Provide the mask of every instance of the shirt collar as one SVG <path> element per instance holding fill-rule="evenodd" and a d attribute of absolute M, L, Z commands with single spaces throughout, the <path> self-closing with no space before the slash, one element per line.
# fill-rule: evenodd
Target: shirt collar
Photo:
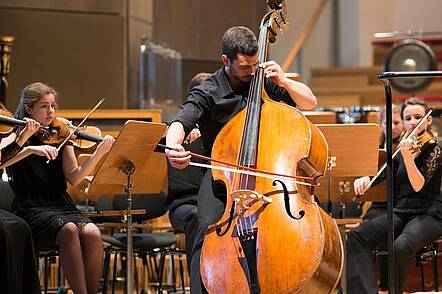
<path fill-rule="evenodd" d="M 220 87 L 220 91 L 221 97 L 234 96 L 234 93 L 228 81 L 224 66 L 222 68 L 217 71 L 216 75 L 219 82 Z"/>

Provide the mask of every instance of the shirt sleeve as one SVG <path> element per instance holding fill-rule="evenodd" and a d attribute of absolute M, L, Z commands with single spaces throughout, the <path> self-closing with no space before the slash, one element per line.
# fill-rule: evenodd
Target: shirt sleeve
<path fill-rule="evenodd" d="M 437 173 L 438 170 L 442 164 L 442 154 L 441 147 L 436 144 L 434 148 L 430 151 L 428 156 L 427 157 L 424 161 L 422 166 L 421 173 L 425 180 L 425 182 L 424 186 L 428 185 L 428 184 L 434 177 Z"/>
<path fill-rule="evenodd" d="M 272 100 L 280 102 L 283 102 L 291 106 L 296 107 L 296 104 L 291 97 L 286 89 L 278 86 L 269 79 L 265 79 L 265 90 Z"/>
<path fill-rule="evenodd" d="M 190 132 L 196 125 L 199 120 L 209 115 L 209 110 L 211 109 L 210 96 L 204 93 L 199 86 L 192 89 L 188 96 L 187 100 L 181 107 L 181 109 L 170 123 L 179 122 L 183 125 L 186 135 L 187 136 Z"/>
<path fill-rule="evenodd" d="M 1 150 L 1 163 L 2 165 L 8 161 L 13 157 L 19 153 L 23 148 L 16 143 L 16 141 L 14 141 L 2 149 Z"/>
<path fill-rule="evenodd" d="M 379 184 L 387 179 L 387 168 L 385 167 L 379 176 L 376 178 L 371 186 L 373 187 Z M 397 173 L 399 164 L 399 163 L 401 160 L 403 161 L 401 157 L 402 157 L 400 153 L 398 153 L 396 157 L 392 159 L 393 167 L 393 172 L 394 178 Z M 374 177 L 370 177 L 371 180 Z"/>

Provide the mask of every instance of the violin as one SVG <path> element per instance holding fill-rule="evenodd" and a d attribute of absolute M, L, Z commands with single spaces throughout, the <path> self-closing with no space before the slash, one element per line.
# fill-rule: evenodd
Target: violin
<path fill-rule="evenodd" d="M 45 144 L 52 145 L 58 145 L 64 140 L 73 132 L 74 132 L 73 136 L 69 140 L 73 146 L 86 152 L 91 150 L 96 147 L 96 144 L 104 140 L 101 136 L 101 131 L 98 127 L 90 126 L 83 126 L 78 130 L 74 131 L 75 127 L 67 118 L 56 117 L 50 126 L 41 126 L 35 135 Z M 14 118 L 12 113 L 5 109 L 0 108 L 0 137 L 3 138 L 11 134 L 16 126 L 25 126 L 27 121 Z"/>
<path fill-rule="evenodd" d="M 425 132 L 417 137 L 413 139 L 412 146 L 412 148 L 413 152 L 419 152 L 426 146 L 431 143 L 437 142 L 436 141 L 437 135 L 433 130 L 429 130 Z"/>
<path fill-rule="evenodd" d="M 98 127 L 92 126 L 88 126 L 84 125 L 77 129 L 68 119 L 60 117 L 56 117 L 52 123 L 47 128 L 43 128 L 39 130 L 36 135 L 41 139 L 44 144 L 53 145 L 58 145 L 62 143 L 66 138 L 70 137 L 68 141 L 69 141 L 71 145 L 83 151 L 90 151 L 95 148 L 97 143 L 103 142 L 103 138 L 101 135 L 101 131 Z"/>

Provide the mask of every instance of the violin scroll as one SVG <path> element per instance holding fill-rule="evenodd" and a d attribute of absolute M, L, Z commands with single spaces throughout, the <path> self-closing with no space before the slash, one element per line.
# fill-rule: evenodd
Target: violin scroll
<path fill-rule="evenodd" d="M 26 125 L 25 121 L 18 120 L 14 118 L 14 116 L 11 112 L 6 109 L 2 107 L 0 107 L 0 138 L 2 138 L 6 137 L 11 134 L 14 129 L 15 124 L 16 125 Z"/>
<path fill-rule="evenodd" d="M 284 6 L 285 8 L 285 1 L 283 0 L 267 0 L 267 3 L 270 8 L 274 10 L 278 10 L 283 9 Z"/>

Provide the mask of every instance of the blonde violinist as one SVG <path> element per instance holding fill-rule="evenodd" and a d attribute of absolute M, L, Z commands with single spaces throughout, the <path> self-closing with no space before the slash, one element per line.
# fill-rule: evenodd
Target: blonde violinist
<path fill-rule="evenodd" d="M 2 155 L 10 178 L 9 182 L 15 194 L 13 206 L 15 213 L 26 221 L 31 229 L 33 240 L 37 249 L 58 248 L 63 271 L 72 289 L 76 294 L 97 293 L 102 263 L 102 244 L 100 231 L 89 219 L 82 216 L 67 192 L 67 181 L 74 185 L 80 182 L 83 178 L 91 173 L 98 162 L 110 149 L 114 140 L 111 136 L 106 136 L 89 159 L 79 167 L 71 144 L 64 145 L 59 151 L 56 147 L 44 144 L 38 136 L 32 136 L 25 142 L 18 142 L 14 145 L 16 150 L 10 150 L 12 157 L 6 152 Z M 50 126 L 56 116 L 56 106 L 57 92 L 52 88 L 42 83 L 32 83 L 24 88 L 15 117 L 21 120 L 32 119 L 36 122 L 28 130 L 34 133 L 42 126 Z M 22 128 L 18 126 L 16 132 L 11 135 L 20 134 Z"/>
<path fill-rule="evenodd" d="M 398 199 L 394 211 L 394 223 L 395 239 L 394 243 L 395 273 L 394 282 L 396 293 L 402 293 L 406 277 L 411 263 L 417 251 L 442 235 L 442 197 L 440 193 L 441 187 L 442 163 L 442 149 L 434 139 L 423 142 L 421 148 L 416 148 L 416 139 L 407 137 L 399 143 L 400 152 L 394 159 L 394 165 L 395 181 L 398 188 Z M 366 221 L 349 233 L 347 241 L 347 278 L 348 294 L 365 293 L 376 294 L 379 290 L 375 274 L 373 259 L 373 250 L 381 246 L 385 246 L 387 241 L 387 216 L 385 214 Z M 425 102 L 421 99 L 414 97 L 405 101 L 401 108 L 401 115 L 406 132 L 411 133 L 418 126 L 415 132 L 417 136 L 427 135 L 431 127 L 432 118 L 428 115 L 418 127 L 419 121 L 425 116 L 429 109 Z M 362 195 L 368 187 L 370 182 L 370 177 L 362 177 L 354 181 L 354 187 L 357 194 Z M 374 185 L 387 177 L 385 171 L 374 183 Z"/>

